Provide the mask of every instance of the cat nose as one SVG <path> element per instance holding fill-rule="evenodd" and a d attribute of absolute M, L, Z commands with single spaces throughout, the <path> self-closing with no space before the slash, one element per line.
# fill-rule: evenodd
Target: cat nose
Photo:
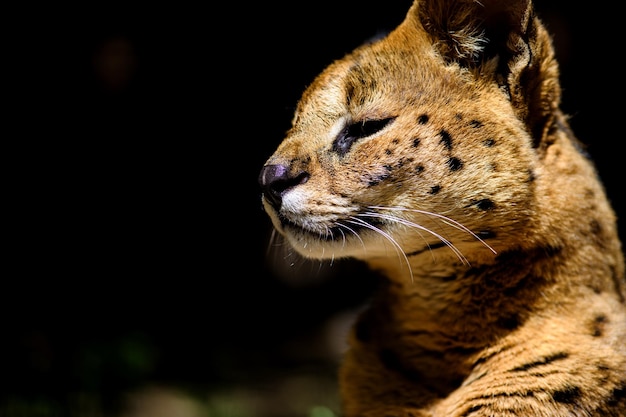
<path fill-rule="evenodd" d="M 309 175 L 307 172 L 300 172 L 294 175 L 290 172 L 289 167 L 282 165 L 266 165 L 261 170 L 258 180 L 266 199 L 276 210 L 280 209 L 284 193 L 291 188 L 304 183 L 308 181 Z"/>

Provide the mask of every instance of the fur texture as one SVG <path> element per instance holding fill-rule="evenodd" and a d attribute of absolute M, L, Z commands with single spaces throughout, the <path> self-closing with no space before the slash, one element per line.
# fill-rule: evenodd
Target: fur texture
<path fill-rule="evenodd" d="M 559 72 L 550 37 L 528 1 L 415 0 L 403 23 L 383 39 L 364 45 L 326 68 L 303 93 L 289 131 L 258 177 L 263 190 L 263 205 L 280 235 L 299 253 L 313 259 L 358 258 L 386 277 L 370 306 L 355 325 L 339 377 L 345 417 L 459 416 L 626 416 L 626 288 L 623 258 L 614 215 L 593 167 L 570 130 L 567 118 L 560 110 Z"/>

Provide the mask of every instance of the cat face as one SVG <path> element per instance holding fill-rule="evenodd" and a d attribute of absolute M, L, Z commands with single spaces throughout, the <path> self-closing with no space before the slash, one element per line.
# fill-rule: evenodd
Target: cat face
<path fill-rule="evenodd" d="M 287 136 L 267 162 L 259 177 L 264 190 L 263 204 L 277 230 L 303 255 L 315 258 L 376 256 L 397 248 L 406 253 L 424 251 L 433 246 L 475 244 L 484 247 L 480 240 L 493 238 L 519 226 L 529 209 L 533 176 L 532 140 L 517 117 L 509 99 L 495 81 L 495 61 L 481 65 L 485 77 L 459 65 L 446 64 L 428 42 L 426 33 L 407 27 L 398 30 L 379 42 L 364 46 L 328 67 L 303 94 Z"/>

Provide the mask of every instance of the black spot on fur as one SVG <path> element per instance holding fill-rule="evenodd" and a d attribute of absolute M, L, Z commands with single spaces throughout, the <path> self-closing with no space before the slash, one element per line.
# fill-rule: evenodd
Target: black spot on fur
<path fill-rule="evenodd" d="M 528 177 L 527 182 L 529 182 L 530 183 L 535 181 L 536 177 L 535 173 L 531 170 L 529 170 L 528 173 Z"/>
<path fill-rule="evenodd" d="M 444 146 L 447 150 L 451 150 L 452 148 L 452 139 L 450 135 L 447 131 L 441 129 L 440 134 L 440 143 L 444 145 Z"/>
<path fill-rule="evenodd" d="M 390 165 L 386 165 L 382 166 L 385 168 L 385 173 L 380 174 L 375 176 L 371 176 L 368 180 L 368 186 L 374 186 L 379 184 L 383 181 L 387 179 L 391 176 L 391 172 L 394 168 Z"/>
<path fill-rule="evenodd" d="M 483 123 L 477 120 L 471 120 L 469 124 L 470 124 L 471 127 L 478 128 L 483 127 Z"/>
<path fill-rule="evenodd" d="M 418 174 L 419 174 L 424 171 L 424 166 L 421 164 L 420 164 L 415 167 L 415 173 Z"/>
<path fill-rule="evenodd" d="M 495 140 L 491 138 L 490 138 L 483 141 L 483 144 L 488 147 L 493 147 L 495 144 Z"/>
<path fill-rule="evenodd" d="M 521 365 L 510 370 L 510 372 L 521 372 L 526 371 L 530 369 L 546 365 L 556 361 L 565 359 L 569 357 L 569 354 L 565 352 L 557 352 L 557 353 L 538 359 L 538 360 Z"/>
<path fill-rule="evenodd" d="M 449 275 L 444 277 L 440 277 L 439 280 L 443 282 L 450 282 L 455 281 L 458 277 L 457 275 L 453 274 L 454 275 Z"/>
<path fill-rule="evenodd" d="M 478 411 L 484 407 L 484 405 L 474 405 L 467 409 L 467 411 L 462 414 L 462 417 L 466 417 L 477 411 Z"/>
<path fill-rule="evenodd" d="M 593 322 L 592 325 L 592 336 L 597 337 L 599 337 L 603 335 L 605 326 L 608 321 L 607 317 L 603 314 L 600 314 L 595 317 Z"/>
<path fill-rule="evenodd" d="M 434 185 L 436 186 L 432 186 L 429 192 L 430 194 L 434 195 L 438 193 L 441 189 L 441 186 L 439 185 Z"/>
<path fill-rule="evenodd" d="M 447 246 L 446 243 L 440 242 L 438 243 L 432 244 L 428 244 L 425 247 L 415 251 L 410 252 L 406 252 L 405 255 L 408 257 L 416 256 L 417 255 L 425 252 L 426 251 L 430 251 L 441 248 Z"/>
<path fill-rule="evenodd" d="M 463 162 L 459 159 L 455 157 L 450 157 L 447 162 L 448 165 L 451 171 L 456 171 L 460 170 L 463 166 Z"/>
<path fill-rule="evenodd" d="M 471 400 L 480 400 L 478 399 L 487 400 L 493 400 L 494 398 L 501 397 L 509 398 L 514 397 L 518 397 L 522 398 L 533 397 L 535 396 L 535 392 L 531 390 L 517 391 L 512 391 L 506 390 L 502 392 L 490 393 L 473 397 Z M 517 415 L 517 413 L 513 413 L 513 415 Z"/>
<path fill-rule="evenodd" d="M 573 386 L 567 386 L 564 388 L 556 391 L 552 393 L 553 399 L 557 402 L 567 404 L 575 404 L 581 396 L 581 391 L 579 387 Z"/>
<path fill-rule="evenodd" d="M 498 235 L 494 232 L 489 230 L 483 230 L 476 233 L 481 239 L 489 239 L 494 238 Z"/>
<path fill-rule="evenodd" d="M 400 142 L 399 139 L 395 138 L 397 139 L 393 139 L 392 142 L 394 144 L 398 144 Z"/>
<path fill-rule="evenodd" d="M 385 152 L 386 155 L 392 155 L 393 153 L 394 152 L 390 149 L 386 149 Z"/>
<path fill-rule="evenodd" d="M 428 247 L 429 250 L 432 250 L 448 246 L 447 244 L 443 242 L 438 242 L 440 243 L 429 244 Z"/>
<path fill-rule="evenodd" d="M 472 203 L 476 207 L 481 210 L 486 211 L 493 209 L 495 205 L 491 199 L 485 198 Z"/>
<path fill-rule="evenodd" d="M 426 247 L 428 248 L 424 248 L 414 251 L 410 252 L 406 252 L 405 255 L 408 257 L 412 257 L 420 254 L 425 252 L 425 251 L 430 248 Z"/>
<path fill-rule="evenodd" d="M 602 289 L 596 285 L 592 284 L 588 284 L 587 287 L 591 289 L 595 294 L 600 294 L 602 293 Z"/>
<path fill-rule="evenodd" d="M 594 219 L 590 221 L 590 227 L 591 233 L 597 236 L 601 236 L 603 233 L 603 229 L 601 224 L 598 220 Z"/>
<path fill-rule="evenodd" d="M 419 146 L 420 142 L 420 139 L 418 138 L 414 138 L 412 142 L 412 146 L 415 147 Z"/>
<path fill-rule="evenodd" d="M 397 162 L 396 167 L 397 168 L 401 168 L 405 166 L 406 165 L 411 165 L 414 160 L 414 158 L 410 157 L 408 158 L 402 158 Z"/>
<path fill-rule="evenodd" d="M 421 115 L 420 115 L 417 120 L 419 124 L 423 124 L 422 125 L 426 124 L 429 120 L 429 116 L 425 114 Z"/>
<path fill-rule="evenodd" d="M 626 403 L 626 380 L 621 387 L 617 387 L 613 390 L 607 405 L 612 408 L 615 408 L 621 404 Z"/>

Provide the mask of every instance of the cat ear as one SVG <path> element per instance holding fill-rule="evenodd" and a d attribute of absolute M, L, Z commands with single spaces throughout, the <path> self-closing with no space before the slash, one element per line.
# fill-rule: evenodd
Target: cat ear
<path fill-rule="evenodd" d="M 475 64 L 505 52 L 512 53 L 510 41 L 512 37 L 520 36 L 527 31 L 532 14 L 532 5 L 530 0 L 415 0 L 407 16 L 416 19 L 431 37 L 434 45 L 444 59 L 467 65 Z"/>
<path fill-rule="evenodd" d="M 422 27 L 431 39 L 432 46 L 447 63 L 455 63 L 468 68 L 477 68 L 480 75 L 492 77 L 509 95 L 510 99 L 520 118 L 526 122 L 538 146 L 552 125 L 560 99 L 559 71 L 554 55 L 551 38 L 535 14 L 531 0 L 415 0 L 407 16 L 407 20 Z"/>

